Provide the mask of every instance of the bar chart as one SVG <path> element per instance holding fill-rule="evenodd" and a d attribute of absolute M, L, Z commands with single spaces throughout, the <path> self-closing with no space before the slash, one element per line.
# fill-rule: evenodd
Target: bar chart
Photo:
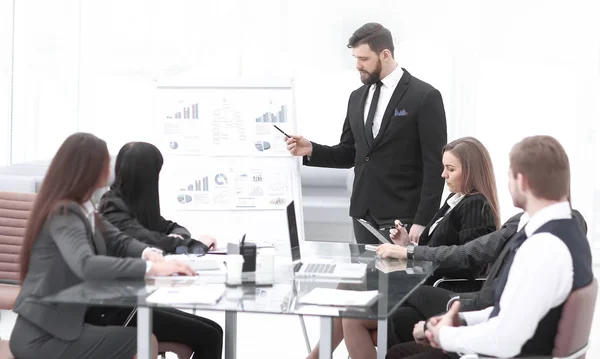
<path fill-rule="evenodd" d="M 262 116 L 256 118 L 255 121 L 257 123 L 286 123 L 287 121 L 287 107 L 286 105 L 282 105 L 280 109 L 277 113 L 270 112 L 266 112 L 262 114 Z"/>
<path fill-rule="evenodd" d="M 184 190 L 195 192 L 208 192 L 209 190 L 209 178 L 206 176 L 200 180 L 196 180 L 192 183 L 187 185 L 187 186 Z"/>
<path fill-rule="evenodd" d="M 175 113 L 173 117 L 173 118 L 178 119 L 199 119 L 198 103 L 195 103 L 191 105 L 183 108 L 182 111 L 176 112 Z"/>

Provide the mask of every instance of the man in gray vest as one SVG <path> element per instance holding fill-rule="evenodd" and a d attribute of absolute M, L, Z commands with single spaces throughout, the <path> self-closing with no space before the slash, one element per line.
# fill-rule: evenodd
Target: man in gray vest
<path fill-rule="evenodd" d="M 570 171 L 568 157 L 560 143 L 550 136 L 535 136 L 526 138 L 512 148 L 510 156 L 509 187 L 514 205 L 523 209 L 531 218 L 518 234 L 518 238 L 510 243 L 511 248 L 496 280 L 494 304 L 480 311 L 458 313 L 461 305 L 456 301 L 445 315 L 432 318 L 426 322 L 426 341 L 431 347 L 408 342 L 394 347 L 387 355 L 392 358 L 410 358 L 417 355 L 419 359 L 430 358 L 454 358 L 457 354 L 477 354 L 501 357 L 512 357 L 518 355 L 551 355 L 562 307 L 571 291 L 587 285 L 593 280 L 591 253 L 587 239 L 571 215 L 571 209 L 568 201 L 570 181 Z"/>

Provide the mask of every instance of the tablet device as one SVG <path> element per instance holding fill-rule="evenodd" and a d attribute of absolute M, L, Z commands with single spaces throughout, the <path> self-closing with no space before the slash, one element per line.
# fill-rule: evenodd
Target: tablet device
<path fill-rule="evenodd" d="M 376 228 L 369 222 L 363 219 L 357 219 L 360 224 L 362 225 L 372 234 L 383 244 L 388 243 L 395 244 L 390 238 L 385 236 Z"/>

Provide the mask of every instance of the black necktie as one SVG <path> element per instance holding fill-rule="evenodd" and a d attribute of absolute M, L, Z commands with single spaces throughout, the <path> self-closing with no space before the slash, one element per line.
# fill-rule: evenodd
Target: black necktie
<path fill-rule="evenodd" d="M 376 88 L 372 98 L 368 114 L 365 125 L 365 133 L 368 145 L 371 147 L 374 139 L 373 134 L 373 122 L 378 102 L 380 95 L 380 91 L 382 84 L 381 80 L 376 83 Z"/>

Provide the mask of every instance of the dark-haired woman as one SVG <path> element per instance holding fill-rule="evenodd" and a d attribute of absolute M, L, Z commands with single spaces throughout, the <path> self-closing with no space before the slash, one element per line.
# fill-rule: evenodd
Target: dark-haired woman
<path fill-rule="evenodd" d="M 163 164 L 163 158 L 160 152 L 154 145 L 143 142 L 134 142 L 124 145 L 118 153 L 115 165 L 115 180 L 109 191 L 103 195 L 99 207 L 103 217 L 118 229 L 142 242 L 169 253 L 179 252 L 180 248 L 193 253 L 205 252 L 216 243 L 213 237 L 207 236 L 200 236 L 199 240 L 192 239 L 188 230 L 176 223 L 164 219 L 160 213 L 158 184 L 159 174 Z M 183 344 L 191 348 L 194 353 L 194 358 L 212 359 L 221 357 L 223 337 L 223 331 L 220 325 L 211 320 L 175 309 L 162 308 L 153 310 L 153 331 L 159 342 L 174 342 Z M 96 307 L 88 311 L 87 321 L 99 325 L 117 325 L 125 322 L 131 312 L 130 308 L 118 308 Z M 130 325 L 137 325 L 135 316 Z"/>
<path fill-rule="evenodd" d="M 101 200 L 100 209 L 103 216 L 121 231 L 139 240 L 158 248 L 168 253 L 174 253 L 183 247 L 190 252 L 206 252 L 211 247 L 215 247 L 215 239 L 207 235 L 200 235 L 197 239 L 193 239 L 189 231 L 176 223 L 165 219 L 161 216 L 159 199 L 159 176 L 163 163 L 163 158 L 159 150 L 154 145 L 143 142 L 132 142 L 123 146 L 117 156 L 115 167 L 115 180 L 109 191 L 104 194 Z"/>
<path fill-rule="evenodd" d="M 142 279 L 147 275 L 195 274 L 190 267 L 178 261 L 164 261 L 162 255 L 150 250 L 149 246 L 122 233 L 98 216 L 90 199 L 96 190 L 106 186 L 110 170 L 110 158 L 105 141 L 90 134 L 76 133 L 65 140 L 52 160 L 29 216 L 21 252 L 21 289 L 13 309 L 18 315 L 9 343 L 11 351 L 17 358 L 24 359 L 45 358 L 49 359 L 68 358 L 91 359 L 130 359 L 136 354 L 136 329 L 119 325 L 104 327 L 85 322 L 86 306 L 65 304 L 49 304 L 42 301 L 44 297 L 84 282 L 95 280 Z M 156 338 L 153 338 L 153 353 L 157 353 Z"/>

